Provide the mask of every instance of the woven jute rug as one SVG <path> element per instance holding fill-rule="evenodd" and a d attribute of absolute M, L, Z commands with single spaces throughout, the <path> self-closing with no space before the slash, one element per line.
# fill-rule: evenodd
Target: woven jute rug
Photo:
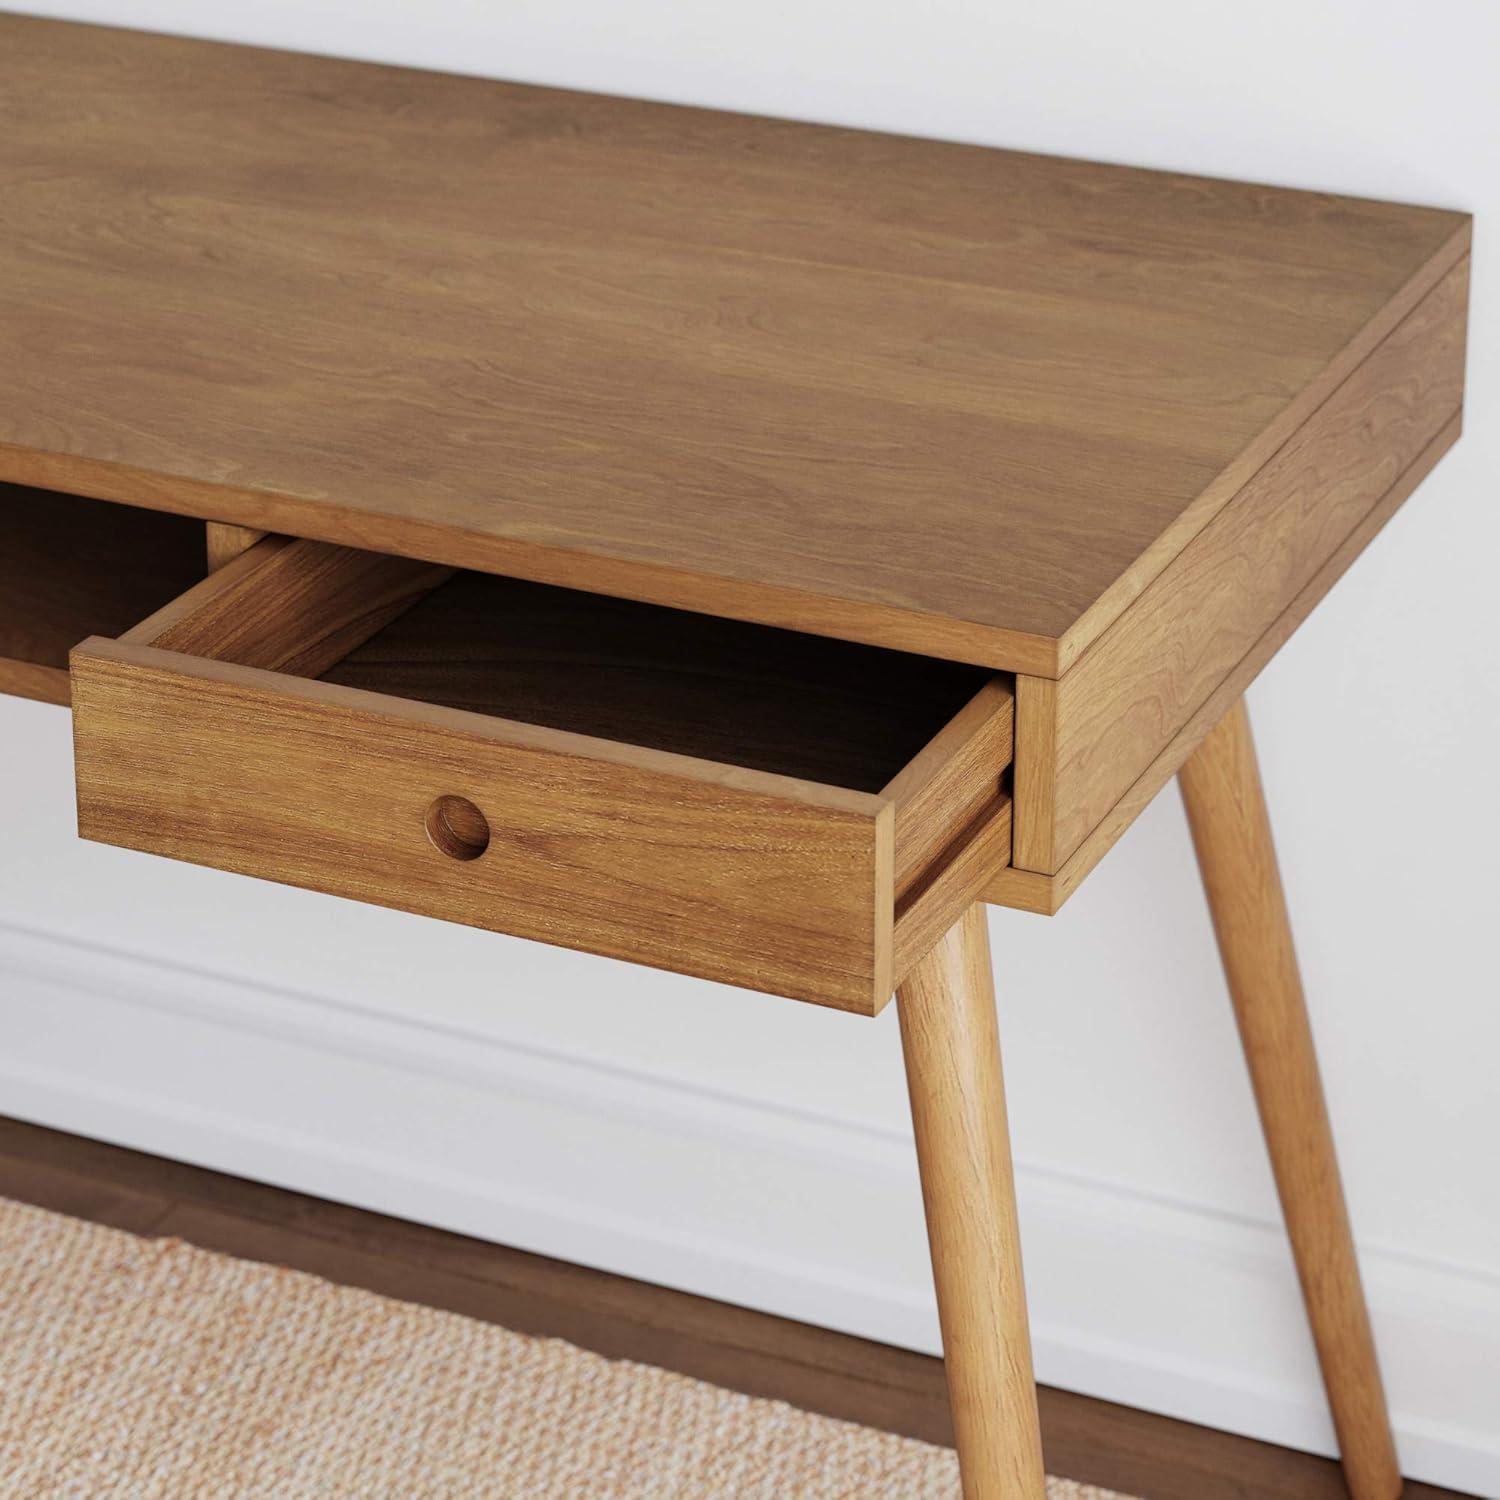
<path fill-rule="evenodd" d="M 953 1500 L 959 1493 L 951 1451 L 742 1395 L 652 1367 L 609 1360 L 566 1344 L 166 1240 L 144 1238 L 0 1199 L 0 1497 L 154 1500 L 327 1497 L 582 1500 Z M 1097 1489 L 1052 1479 L 1049 1500 L 1119 1500 Z"/>

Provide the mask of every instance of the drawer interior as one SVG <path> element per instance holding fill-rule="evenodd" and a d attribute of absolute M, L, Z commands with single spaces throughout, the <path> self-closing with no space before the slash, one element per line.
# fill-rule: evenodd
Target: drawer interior
<path fill-rule="evenodd" d="M 458 572 L 321 674 L 324 681 L 875 794 L 885 787 L 993 675 L 981 668 L 508 578 Z"/>
<path fill-rule="evenodd" d="M 115 640 L 88 640 L 71 654 L 80 832 L 90 838 L 868 1013 L 1009 858 L 1013 684 L 986 669 L 314 542 L 267 537 Z"/>
<path fill-rule="evenodd" d="M 894 818 L 894 893 L 900 899 L 961 830 L 994 804 L 1010 761 L 1013 718 L 1011 683 L 988 669 L 766 626 L 325 544 L 269 537 L 123 635 L 122 642 L 350 689 L 382 700 L 530 727 L 652 754 L 668 754 L 885 800 Z"/>
<path fill-rule="evenodd" d="M 205 576 L 204 523 L 188 518 L 18 485 L 0 484 L 0 691 L 64 704 L 68 702 L 68 656 L 71 648 L 90 634 L 118 634 Z"/>

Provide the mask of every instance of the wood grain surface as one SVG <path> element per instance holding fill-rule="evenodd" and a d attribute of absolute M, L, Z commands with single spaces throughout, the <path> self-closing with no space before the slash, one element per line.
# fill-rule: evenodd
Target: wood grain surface
<path fill-rule="evenodd" d="M 1402 1481 L 1323 1089 L 1246 707 L 1241 699 L 1204 739 L 1179 772 L 1179 781 L 1318 1355 L 1352 1500 L 1399 1500 Z"/>
<path fill-rule="evenodd" d="M 986 890 L 985 900 L 1043 915 L 1055 914 L 1253 681 L 1267 663 L 1457 440 L 1463 423 L 1456 413 L 1246 654 L 1055 875 L 1008 868 L 999 872 Z"/>
<path fill-rule="evenodd" d="M 881 1009 L 891 995 L 891 810 L 879 798 L 688 759 L 130 644 L 92 640 L 74 652 L 72 674 L 80 833 L 82 837 L 866 1013 Z M 444 795 L 464 797 L 487 818 L 491 837 L 482 859 L 446 858 L 423 831 L 430 804 Z"/>
<path fill-rule="evenodd" d="M 510 580 L 304 540 L 269 537 L 250 547 L 115 642 L 92 640 L 72 654 L 80 830 L 86 837 L 869 1013 L 889 999 L 896 933 L 909 963 L 915 942 L 948 926 L 1009 858 L 1009 805 L 999 786 L 1010 757 L 1013 707 L 1009 686 L 982 669 Z M 982 837 L 968 825 L 989 807 Z"/>
<path fill-rule="evenodd" d="M 1201 530 L 1466 249 L 1469 221 L 1458 214 L 14 17 L 0 17 L 0 340 L 17 355 L 0 366 L 0 476 L 285 532 L 1053 676 L 1064 670 Z"/>
<path fill-rule="evenodd" d="M 898 903 L 915 894 L 915 887 L 931 877 L 935 862 L 967 837 L 975 822 L 994 815 L 1002 781 L 1013 757 L 1014 695 L 1007 679 L 992 676 L 976 693 L 881 790 L 895 809 L 895 892 Z M 907 721 L 922 701 L 915 696 L 896 707 L 895 716 Z M 1009 862 L 1010 828 L 1007 810 L 1003 859 L 996 860 L 993 870 Z M 958 918 L 961 906 L 950 913 L 943 930 Z M 969 888 L 971 898 L 982 886 Z"/>
<path fill-rule="evenodd" d="M 205 546 L 206 560 L 209 571 L 215 571 L 255 544 L 265 534 L 256 530 L 225 523 L 207 522 L 205 529 Z"/>
<path fill-rule="evenodd" d="M 880 795 L 894 808 L 895 892 L 898 900 L 995 797 L 1012 753 L 1014 706 L 1008 682 L 981 668 L 485 574 L 458 573 L 408 560 L 312 542 L 276 540 L 202 584 L 123 637 L 159 648 L 306 676 L 387 695 Z"/>
<path fill-rule="evenodd" d="M 453 570 L 408 559 L 315 542 L 274 538 L 252 544 L 190 591 L 120 637 L 187 655 L 302 676 L 317 676 L 448 580 Z"/>
<path fill-rule="evenodd" d="M 987 920 L 982 906 L 975 904 L 914 967 L 900 986 L 897 1002 L 964 1500 L 1045 1500 L 1044 1473 L 998 1035 Z"/>
<path fill-rule="evenodd" d="M 1402 478 L 1451 425 L 1463 397 L 1468 260 L 1457 265 L 1220 515 L 1196 537 L 1135 603 L 1054 686 L 1022 678 L 1017 766 L 1018 812 L 1016 865 L 1048 875 L 1058 874 L 1272 628 L 1392 492 L 1403 495 Z"/>
<path fill-rule="evenodd" d="M 894 976 L 898 985 L 958 921 L 1012 857 L 1012 805 L 1010 796 L 1003 792 L 989 801 L 957 836 L 953 838 L 906 892 L 898 894 L 893 954 Z"/>
<path fill-rule="evenodd" d="M 1024 675 L 1016 677 L 1016 735 L 1013 777 L 1015 808 L 1013 863 L 1020 871 L 1050 870 L 1056 842 L 1057 724 L 1058 680 Z"/>
<path fill-rule="evenodd" d="M 0 693 L 65 706 L 71 702 L 70 676 L 65 669 L 46 666 L 12 658 L 0 657 Z"/>

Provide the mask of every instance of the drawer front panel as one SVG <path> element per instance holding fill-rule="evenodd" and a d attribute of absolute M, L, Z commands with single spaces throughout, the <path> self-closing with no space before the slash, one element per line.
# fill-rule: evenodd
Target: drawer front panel
<path fill-rule="evenodd" d="M 85 838 L 865 1013 L 883 1006 L 891 988 L 893 813 L 880 798 L 722 766 L 122 642 L 94 639 L 75 650 L 72 661 L 79 827 Z"/>

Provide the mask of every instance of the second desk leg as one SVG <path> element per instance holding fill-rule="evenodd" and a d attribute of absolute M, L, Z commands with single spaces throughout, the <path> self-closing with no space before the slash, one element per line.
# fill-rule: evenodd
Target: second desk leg
<path fill-rule="evenodd" d="M 1394 1500 L 1403 1488 L 1387 1410 L 1246 709 L 1241 700 L 1181 767 L 1179 778 L 1335 1425 L 1349 1489 L 1355 1500 Z"/>
<path fill-rule="evenodd" d="M 1045 1482 L 1022 1270 L 987 929 L 983 905 L 975 904 L 913 969 L 896 993 L 962 1482 L 964 1500 L 1042 1500 Z"/>

